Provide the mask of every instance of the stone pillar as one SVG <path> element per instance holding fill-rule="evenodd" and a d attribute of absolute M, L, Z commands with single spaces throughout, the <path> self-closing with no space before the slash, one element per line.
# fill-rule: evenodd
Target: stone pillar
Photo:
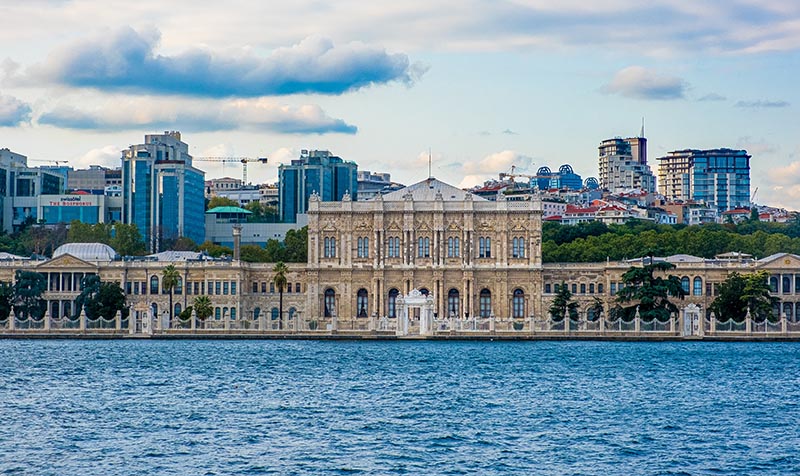
<path fill-rule="evenodd" d="M 788 333 L 788 321 L 786 313 L 784 312 L 782 316 L 781 323 L 781 331 L 784 335 Z"/>
<path fill-rule="evenodd" d="M 12 307 L 9 314 L 8 321 L 8 329 L 11 331 L 15 330 L 16 326 L 15 319 L 16 321 L 16 314 L 12 305 Z"/>
<path fill-rule="evenodd" d="M 193 306 L 191 314 L 191 320 L 190 327 L 192 331 L 196 330 L 197 316 L 196 311 Z"/>
<path fill-rule="evenodd" d="M 709 315 L 709 319 L 710 323 L 709 324 L 709 335 L 714 335 L 716 331 L 716 317 L 714 312 L 712 311 Z"/>
<path fill-rule="evenodd" d="M 233 258 L 236 262 L 240 260 L 241 237 L 242 225 L 237 224 L 232 227 L 233 240 L 234 246 L 234 251 L 233 249 L 234 254 Z"/>
<path fill-rule="evenodd" d="M 81 310 L 79 317 L 79 328 L 81 331 L 85 331 L 86 329 L 87 322 L 87 318 L 84 307 L 82 307 Z"/>
<path fill-rule="evenodd" d="M 44 330 L 48 332 L 51 328 L 51 318 L 49 310 L 49 306 L 48 306 L 43 317 L 44 321 L 43 326 L 44 324 Z"/>
<path fill-rule="evenodd" d="M 118 310 L 115 314 L 115 330 L 119 331 L 121 328 L 122 315 L 120 310 Z"/>
<path fill-rule="evenodd" d="M 489 329 L 490 333 L 495 333 L 496 325 L 496 321 L 494 313 L 491 313 L 489 319 Z"/>

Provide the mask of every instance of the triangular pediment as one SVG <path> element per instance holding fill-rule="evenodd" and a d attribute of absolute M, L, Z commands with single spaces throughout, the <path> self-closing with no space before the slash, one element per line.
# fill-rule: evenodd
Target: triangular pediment
<path fill-rule="evenodd" d="M 777 253 L 770 256 L 758 260 L 758 268 L 795 268 L 800 269 L 800 256 L 789 253 Z"/>
<path fill-rule="evenodd" d="M 37 269 L 60 268 L 68 268 L 72 269 L 81 268 L 87 268 L 96 269 L 95 265 L 68 254 L 64 254 L 50 260 L 44 262 L 37 266 Z"/>
<path fill-rule="evenodd" d="M 387 202 L 404 201 L 408 198 L 414 201 L 433 201 L 437 200 L 448 201 L 462 201 L 468 198 L 475 201 L 485 201 L 483 197 L 475 196 L 468 192 L 434 178 L 429 178 L 422 181 L 393 192 L 383 195 L 382 200 Z"/>

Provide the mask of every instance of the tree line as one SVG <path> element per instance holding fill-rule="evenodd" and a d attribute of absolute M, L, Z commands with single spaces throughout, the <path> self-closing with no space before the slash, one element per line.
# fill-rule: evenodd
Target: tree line
<path fill-rule="evenodd" d="M 647 250 L 659 256 L 686 254 L 712 259 L 717 254 L 733 251 L 747 253 L 759 258 L 781 252 L 800 253 L 800 220 L 796 219 L 786 224 L 748 221 L 738 224 L 709 224 L 692 226 L 680 225 L 659 225 L 648 221 L 633 220 L 621 225 L 608 225 L 598 222 L 591 222 L 574 225 L 563 225 L 556 223 L 543 223 L 542 258 L 544 262 L 601 262 L 607 259 L 616 260 L 641 257 Z"/>

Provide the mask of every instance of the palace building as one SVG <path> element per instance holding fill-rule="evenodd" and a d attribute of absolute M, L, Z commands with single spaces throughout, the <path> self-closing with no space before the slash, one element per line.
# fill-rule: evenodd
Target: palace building
<path fill-rule="evenodd" d="M 115 282 L 124 290 L 132 317 L 115 325 L 132 334 L 151 329 L 166 332 L 189 325 L 169 318 L 169 294 L 163 287 L 163 269 L 172 263 L 181 275 L 172 297 L 174 317 L 191 305 L 196 296 L 209 296 L 214 314 L 204 323 L 191 322 L 208 330 L 309 331 L 389 331 L 404 335 L 464 331 L 535 333 L 548 327 L 548 310 L 560 287 L 567 286 L 578 305 L 578 330 L 597 330 L 598 312 L 608 319 L 623 273 L 643 260 L 593 263 L 542 263 L 542 206 L 540 201 L 486 200 L 430 177 L 411 186 L 365 201 L 352 201 L 346 194 L 340 202 L 322 202 L 316 194 L 310 196 L 308 210 L 308 263 L 288 265 L 287 285 L 283 292 L 283 315 L 279 314 L 281 294 L 273 283 L 273 264 L 240 262 L 237 258 L 239 241 L 234 235 L 235 259 L 213 259 L 198 253 L 169 251 L 142 257 L 119 257 L 104 244 L 67 244 L 57 250 L 52 259 L 40 261 L 0 253 L 0 281 L 12 283 L 17 270 L 35 271 L 45 275 L 47 309 L 44 330 L 76 326 L 74 304 L 83 277 L 96 274 L 105 282 Z M 790 331 L 800 331 L 800 256 L 782 253 L 759 259 L 735 252 L 708 259 L 685 255 L 657 258 L 677 265 L 671 273 L 679 277 L 688 297 L 677 305 L 694 309 L 707 315 L 717 287 L 732 272 L 768 271 L 772 293 L 782 299 L 776 311 Z M 14 320 L 0 318 L 0 332 L 12 328 Z"/>

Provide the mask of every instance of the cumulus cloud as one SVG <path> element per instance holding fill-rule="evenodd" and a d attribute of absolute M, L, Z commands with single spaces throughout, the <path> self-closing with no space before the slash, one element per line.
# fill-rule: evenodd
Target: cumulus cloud
<path fill-rule="evenodd" d="M 84 109 L 69 105 L 59 105 L 39 116 L 38 123 L 68 129 L 118 130 L 176 128 L 191 132 L 198 132 L 242 129 L 293 134 L 357 133 L 357 127 L 340 119 L 329 117 L 318 105 L 287 106 L 266 98 L 251 100 L 240 99 L 220 102 L 201 102 L 178 100 L 158 100 L 139 98 L 108 102 L 96 108 Z"/>
<path fill-rule="evenodd" d="M 0 94 L 0 127 L 14 127 L 29 122 L 30 120 L 32 110 L 30 105 L 14 97 Z"/>
<path fill-rule="evenodd" d="M 632 98 L 651 100 L 666 100 L 681 99 L 685 97 L 685 91 L 688 84 L 680 78 L 663 74 L 650 69 L 639 66 L 631 66 L 618 71 L 610 82 L 602 89 L 606 92 L 617 94 Z"/>
<path fill-rule="evenodd" d="M 468 162 L 463 165 L 462 170 L 464 177 L 458 187 L 465 188 L 481 185 L 485 181 L 492 178 L 498 178 L 500 172 L 509 172 L 512 165 L 516 166 L 516 170 L 523 171 L 533 166 L 534 162 L 532 158 L 524 155 L 512 150 L 506 150 L 490 154 L 479 160 L 474 162 Z"/>
<path fill-rule="evenodd" d="M 765 100 L 743 101 L 744 100 L 735 102 L 735 107 L 744 108 L 780 108 L 787 107 L 791 104 L 789 102 L 782 100 Z"/>
<path fill-rule="evenodd" d="M 118 167 L 120 163 L 122 147 L 114 145 L 108 145 L 103 147 L 91 149 L 81 156 L 75 159 L 70 160 L 69 165 L 75 168 L 87 168 L 92 165 L 98 165 L 106 167 Z"/>
<path fill-rule="evenodd" d="M 356 42 L 335 46 L 331 40 L 316 36 L 310 37 L 291 47 L 280 48 L 263 57 L 243 53 L 237 56 L 222 54 L 198 48 L 171 56 L 158 54 L 156 50 L 160 40 L 159 30 L 138 31 L 127 27 L 112 33 L 70 45 L 51 54 L 45 63 L 31 67 L 32 76 L 75 87 L 85 87 L 103 90 L 185 95 L 201 97 L 253 97 L 311 93 L 336 95 L 368 86 L 396 81 L 412 84 L 426 69 L 418 64 L 411 64 L 405 54 L 391 54 L 382 49 Z"/>

